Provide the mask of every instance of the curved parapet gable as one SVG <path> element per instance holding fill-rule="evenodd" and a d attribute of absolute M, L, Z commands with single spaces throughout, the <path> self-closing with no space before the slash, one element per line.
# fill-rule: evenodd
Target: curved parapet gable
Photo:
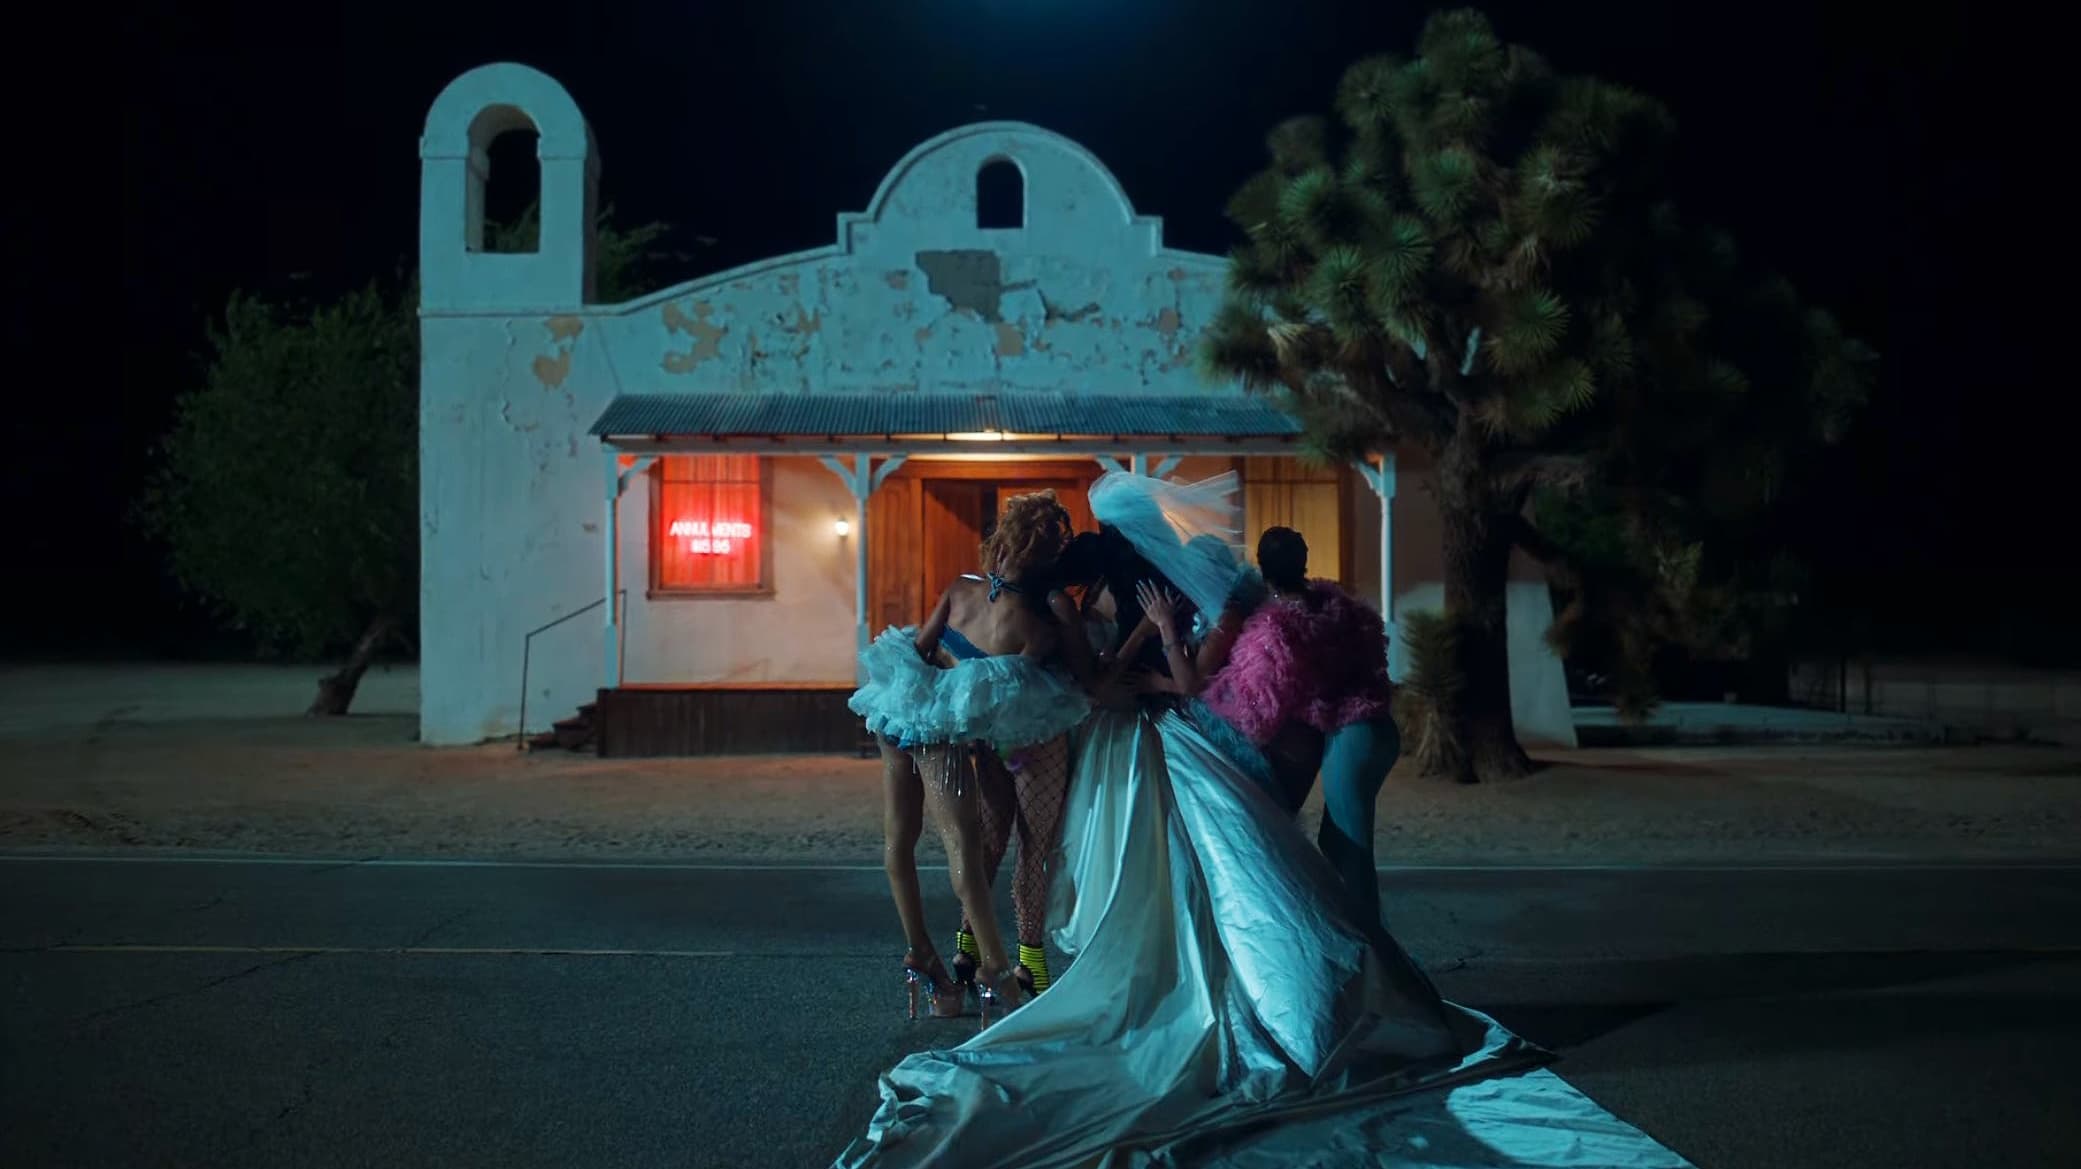
<path fill-rule="evenodd" d="M 421 140 L 422 184 L 420 259 L 423 308 L 432 312 L 507 308 L 520 311 L 572 309 L 591 300 L 597 157 L 590 129 L 568 91 L 546 74 L 525 65 L 502 63 L 475 68 L 452 81 L 432 103 Z M 488 147 L 501 133 L 530 127 L 537 131 L 540 168 L 540 241 L 536 253 L 492 254 L 484 251 L 484 188 L 489 175 Z"/>
<path fill-rule="evenodd" d="M 1022 250 L 1120 258 L 1151 258 L 1161 250 L 1161 219 L 1136 215 L 1124 188 L 1101 160 L 1077 143 L 1038 126 L 1015 122 L 988 122 L 959 127 L 924 142 L 905 155 L 884 178 L 864 213 L 841 214 L 838 223 L 840 250 L 855 254 L 898 252 L 919 248 L 985 248 L 1014 241 Z M 1023 227 L 987 227 L 978 221 L 978 190 L 985 168 L 996 162 L 1010 162 L 1022 178 Z"/>
<path fill-rule="evenodd" d="M 1208 391 L 1191 366 L 1195 343 L 1219 304 L 1226 259 L 1164 249 L 1160 218 L 1138 215 L 1119 181 L 1092 153 L 1059 134 L 1025 123 L 994 122 L 958 127 L 911 149 L 889 172 L 864 211 L 840 214 L 836 244 L 717 273 L 620 307 L 613 327 L 623 390 L 634 392 L 729 389 L 747 392 L 1034 392 L 1185 393 Z M 997 163 L 1014 168 L 995 192 L 999 207 L 980 206 L 987 169 Z"/>

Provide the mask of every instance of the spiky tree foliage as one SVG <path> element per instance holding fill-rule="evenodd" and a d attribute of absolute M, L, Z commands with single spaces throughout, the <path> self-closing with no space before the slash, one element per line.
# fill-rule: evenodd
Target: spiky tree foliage
<path fill-rule="evenodd" d="M 1535 52 L 1501 43 L 1482 14 L 1465 9 L 1432 16 L 1414 58 L 1370 57 L 1347 70 L 1335 96 L 1338 119 L 1295 118 L 1269 135 L 1270 165 L 1238 190 L 1227 210 L 1246 238 L 1232 253 L 1229 293 L 1202 346 L 1207 372 L 1283 398 L 1305 421 L 1314 450 L 1342 457 L 1395 445 L 1419 447 L 1435 467 L 1458 691 L 1449 705 L 1455 773 L 1463 780 L 1524 769 L 1509 712 L 1504 599 L 1509 555 L 1520 546 L 1547 560 L 1569 585 L 1613 583 L 1689 606 L 1701 582 L 1700 520 L 1742 511 L 1780 486 L 1787 442 L 1832 438 L 1863 396 L 1869 354 L 1777 280 L 1759 280 L 1742 268 L 1727 237 L 1686 225 L 1664 197 L 1662 160 L 1673 122 L 1660 104 L 1620 85 L 1555 73 Z M 1577 491 L 1593 482 L 1626 536 L 1611 563 L 1571 563 L 1571 548 L 1537 529 L 1527 507 L 1537 493 Z M 1650 645 L 1655 632 L 1638 624 L 1625 636 Z M 1564 640 L 1587 606 L 1556 630 Z"/>
<path fill-rule="evenodd" d="M 1461 741 L 1453 732 L 1453 705 L 1462 683 L 1457 673 L 1458 655 L 1455 626 L 1438 613 L 1417 610 L 1401 618 L 1401 633 L 1411 663 L 1408 675 L 1396 690 L 1393 713 L 1403 735 L 1403 751 L 1424 774 L 1457 774 L 1461 769 Z"/>

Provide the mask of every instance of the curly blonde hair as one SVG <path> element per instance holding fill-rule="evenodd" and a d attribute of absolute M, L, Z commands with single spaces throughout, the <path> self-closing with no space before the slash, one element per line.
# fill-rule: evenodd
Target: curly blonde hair
<path fill-rule="evenodd" d="M 1051 489 L 1014 496 L 1008 499 L 993 531 L 980 547 L 980 560 L 984 568 L 1009 578 L 1016 579 L 1059 556 L 1071 537 L 1071 516 Z"/>

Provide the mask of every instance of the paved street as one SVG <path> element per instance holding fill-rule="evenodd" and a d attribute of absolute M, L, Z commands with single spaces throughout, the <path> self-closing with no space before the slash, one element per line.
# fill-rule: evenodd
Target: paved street
<path fill-rule="evenodd" d="M 909 1049 L 958 1041 L 969 1022 L 904 1023 L 893 919 L 878 869 L 40 858 L 1 856 L 0 1163 L 11 1167 L 821 1166 L 862 1128 L 874 1105 L 874 1075 Z M 2081 865 L 2003 868 L 1399 869 L 1382 874 L 1393 927 L 1450 994 L 1565 1052 L 1557 1071 L 1608 1107 L 1708 1167 L 2029 1166 L 2065 1163 L 2081 1134 L 2072 1113 L 2073 1052 L 2081 1033 Z M 953 922 L 943 874 L 928 874 L 937 921 Z"/>

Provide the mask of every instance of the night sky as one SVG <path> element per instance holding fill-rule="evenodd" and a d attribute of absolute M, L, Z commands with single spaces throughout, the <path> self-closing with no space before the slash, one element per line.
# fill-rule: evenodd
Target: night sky
<path fill-rule="evenodd" d="M 1231 240 L 1220 207 L 1262 158 L 1263 133 L 1283 116 L 1327 111 L 1342 66 L 1370 51 L 1410 51 L 1426 7 L 1291 0 L 863 0 L 843 2 L 354 5 L 308 10 L 241 2 L 116 15 L 63 89 L 10 80 L 14 108 L 36 110 L 15 142 L 47 171 L 10 191 L 7 270 L 19 310 L 6 315 L 18 438 L 7 472 L 9 510 L 26 536 L 7 649 L 175 649 L 197 622 L 173 608 L 156 553 L 123 519 L 177 391 L 197 379 L 204 323 L 234 288 L 340 290 L 409 265 L 415 245 L 420 124 L 431 99 L 458 72 L 497 59 L 532 64 L 564 82 L 592 123 L 603 154 L 602 194 L 626 223 L 667 220 L 689 258 L 674 280 L 831 242 L 835 212 L 862 209 L 885 171 L 914 143 L 968 120 L 1027 119 L 1095 150 L 1176 247 L 1221 252 Z M 1804 514 L 1835 603 L 1865 608 L 1926 644 L 2014 641 L 2070 581 L 2042 508 L 2072 509 L 2046 489 L 2079 420 L 2071 374 L 2035 370 L 2034 341 L 2056 304 L 2025 291 L 2064 243 L 2062 196 L 2039 131 L 2055 76 L 2026 25 L 1951 11 L 1858 18 L 1847 4 L 1519 3 L 1487 5 L 1504 38 L 1534 46 L 1561 67 L 1626 82 L 1669 101 L 1682 127 L 1676 192 L 1687 213 L 1726 222 L 1749 254 L 1781 269 L 1884 353 L 1885 384 Z"/>

